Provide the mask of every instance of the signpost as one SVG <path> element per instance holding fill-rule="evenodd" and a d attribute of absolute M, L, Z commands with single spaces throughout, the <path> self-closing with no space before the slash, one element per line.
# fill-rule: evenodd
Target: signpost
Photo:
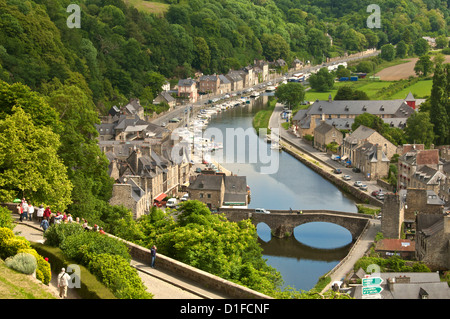
<path fill-rule="evenodd" d="M 383 281 L 384 280 L 380 277 L 368 277 L 362 279 L 362 297 L 365 298 L 381 298 L 381 297 L 380 293 L 384 290 L 383 289 L 380 285 Z"/>
<path fill-rule="evenodd" d="M 362 279 L 362 283 L 363 287 L 373 286 L 376 285 L 380 285 L 383 281 L 384 280 L 380 277 L 370 277 L 368 278 L 364 278 Z"/>

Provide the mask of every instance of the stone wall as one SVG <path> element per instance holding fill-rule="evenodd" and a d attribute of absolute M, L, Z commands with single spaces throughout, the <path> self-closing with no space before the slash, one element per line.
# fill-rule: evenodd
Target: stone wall
<path fill-rule="evenodd" d="M 180 276 L 197 282 L 210 289 L 226 294 L 232 298 L 241 299 L 273 299 L 268 296 L 243 286 L 236 284 L 224 279 L 183 263 L 171 258 L 158 253 L 157 256 L 157 264 L 159 269 L 170 271 Z M 130 242 L 124 241 L 123 239 L 109 235 L 110 236 L 122 241 L 128 246 L 130 255 L 135 259 L 145 263 L 150 264 L 151 260 L 150 250 Z"/>
<path fill-rule="evenodd" d="M 382 233 L 385 238 L 394 238 L 398 239 L 401 238 L 401 229 L 404 219 L 404 209 L 403 205 L 399 196 L 394 194 L 385 194 L 384 204 L 381 211 L 382 212 L 381 229 Z"/>
<path fill-rule="evenodd" d="M 362 201 L 375 206 L 381 207 L 383 204 L 383 202 L 373 197 L 367 192 L 362 191 L 358 188 L 350 185 L 345 181 L 333 174 L 331 169 L 328 171 L 320 167 L 300 156 L 294 152 L 287 148 L 283 148 L 283 150 L 297 159 L 317 173 L 331 182 L 345 192 L 350 194 L 356 198 Z M 328 167 L 327 163 L 323 163 L 321 159 L 315 156 L 311 152 L 307 154 L 312 157 L 324 166 Z M 292 144 L 287 140 L 283 139 L 283 143 L 284 142 L 296 148 L 296 146 Z"/>

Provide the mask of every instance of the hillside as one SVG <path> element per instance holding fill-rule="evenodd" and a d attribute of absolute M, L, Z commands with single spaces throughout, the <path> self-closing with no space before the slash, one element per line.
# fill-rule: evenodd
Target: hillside
<path fill-rule="evenodd" d="M 70 0 L 0 0 L 0 79 L 10 83 L 19 81 L 40 92 L 47 93 L 59 82 L 75 83 L 90 95 L 100 111 L 105 112 L 111 105 L 124 103 L 130 98 L 139 97 L 147 107 L 160 89 L 158 85 L 165 78 L 183 78 L 192 76 L 197 70 L 207 74 L 228 72 L 230 68 L 240 68 L 249 64 L 255 59 L 265 59 L 271 61 L 281 58 L 289 63 L 295 58 L 321 63 L 324 58 L 381 46 L 387 43 L 396 43 L 403 40 L 412 46 L 417 39 L 424 35 L 446 35 L 448 31 L 448 10 L 444 3 L 436 0 L 421 0 L 402 2 L 383 0 L 378 1 L 286 0 L 229 0 L 225 1 L 209 0 L 176 1 L 170 0 L 149 1 L 135 0 L 80 0 L 81 16 L 81 29 L 68 28 L 66 23 L 69 16 L 66 10 Z M 381 29 L 368 29 L 365 21 L 370 13 L 366 12 L 367 4 L 374 2 L 380 4 L 382 24 Z"/>

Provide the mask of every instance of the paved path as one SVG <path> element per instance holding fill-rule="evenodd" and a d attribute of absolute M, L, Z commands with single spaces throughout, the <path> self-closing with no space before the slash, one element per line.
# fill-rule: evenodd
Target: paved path
<path fill-rule="evenodd" d="M 155 299 L 222 299 L 230 297 L 219 293 L 207 290 L 199 284 L 176 275 L 176 274 L 161 270 L 156 268 L 154 269 L 136 260 L 132 260 L 131 265 L 136 268 L 143 282 L 147 287 L 147 291 L 152 293 Z M 21 236 L 25 237 L 29 242 L 44 242 L 43 233 L 39 226 L 38 222 L 34 221 L 28 221 L 20 222 L 17 214 L 12 214 L 17 223 L 14 232 Z M 52 273 L 52 280 L 50 287 L 57 296 L 56 279 L 58 274 Z M 75 289 L 68 289 L 68 299 L 80 299 Z"/>

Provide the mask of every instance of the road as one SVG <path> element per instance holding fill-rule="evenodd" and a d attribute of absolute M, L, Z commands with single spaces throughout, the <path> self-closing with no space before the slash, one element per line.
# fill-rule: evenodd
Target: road
<path fill-rule="evenodd" d="M 367 192 L 370 194 L 376 190 L 382 189 L 383 193 L 389 192 L 378 185 L 377 185 L 376 181 L 366 181 L 363 173 L 357 173 L 352 171 L 352 168 L 348 168 L 344 166 L 337 161 L 332 160 L 330 156 L 326 153 L 320 151 L 316 149 L 299 137 L 298 137 L 290 130 L 286 130 L 282 128 L 281 123 L 281 114 L 283 110 L 284 106 L 278 102 L 275 107 L 269 122 L 269 127 L 274 128 L 280 127 L 281 138 L 288 141 L 301 151 L 311 154 L 318 158 L 332 169 L 338 168 L 342 170 L 341 176 L 345 175 L 349 175 L 351 179 L 345 182 L 351 186 L 353 186 L 354 181 L 361 181 L 368 186 Z"/>

